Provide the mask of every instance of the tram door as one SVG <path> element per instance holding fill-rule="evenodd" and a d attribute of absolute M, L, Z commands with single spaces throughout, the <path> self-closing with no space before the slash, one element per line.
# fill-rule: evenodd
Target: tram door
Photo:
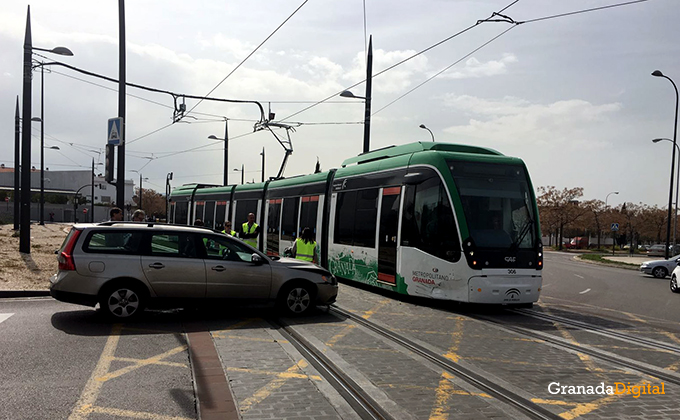
<path fill-rule="evenodd" d="M 382 199 L 380 215 L 379 231 L 378 252 L 378 281 L 396 285 L 396 255 L 399 211 L 401 187 L 392 187 L 390 188 L 384 188 L 382 192 Z"/>

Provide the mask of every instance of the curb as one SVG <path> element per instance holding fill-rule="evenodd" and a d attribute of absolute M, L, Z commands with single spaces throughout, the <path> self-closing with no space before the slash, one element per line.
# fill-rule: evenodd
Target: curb
<path fill-rule="evenodd" d="M 39 297 L 50 296 L 50 290 L 0 290 L 0 298 L 16 298 L 35 297 Z"/>

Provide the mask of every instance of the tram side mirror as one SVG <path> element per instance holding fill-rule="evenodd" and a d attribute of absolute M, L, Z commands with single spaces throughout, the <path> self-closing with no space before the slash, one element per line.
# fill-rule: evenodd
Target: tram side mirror
<path fill-rule="evenodd" d="M 421 183 L 425 181 L 428 177 L 426 174 L 422 173 L 409 173 L 404 176 L 404 184 L 409 185 L 416 185 Z"/>

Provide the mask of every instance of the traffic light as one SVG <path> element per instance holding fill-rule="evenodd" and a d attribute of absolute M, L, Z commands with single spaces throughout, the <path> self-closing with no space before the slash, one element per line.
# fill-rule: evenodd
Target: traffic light
<path fill-rule="evenodd" d="M 106 148 L 105 177 L 105 181 L 108 183 L 113 183 L 114 181 L 115 145 L 107 145 Z"/>

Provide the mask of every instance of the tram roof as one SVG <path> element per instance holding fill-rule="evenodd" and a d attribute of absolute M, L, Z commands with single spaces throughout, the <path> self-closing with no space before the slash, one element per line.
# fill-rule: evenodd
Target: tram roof
<path fill-rule="evenodd" d="M 355 157 L 349 158 L 342 162 L 342 167 L 354 164 L 360 164 L 388 158 L 394 157 L 426 151 L 436 151 L 462 153 L 481 155 L 487 155 L 504 156 L 499 152 L 492 149 L 475 146 L 457 144 L 428 142 L 417 142 L 398 146 L 391 146 L 363 153 Z"/>

